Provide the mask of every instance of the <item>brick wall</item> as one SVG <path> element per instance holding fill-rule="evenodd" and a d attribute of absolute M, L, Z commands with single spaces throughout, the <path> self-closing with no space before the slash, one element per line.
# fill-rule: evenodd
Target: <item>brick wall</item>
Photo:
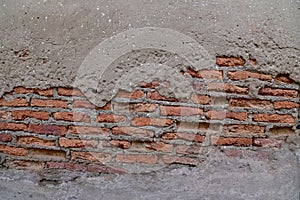
<path fill-rule="evenodd" d="M 125 165 L 134 165 L 150 167 L 165 166 L 173 163 L 191 165 L 198 165 L 201 161 L 201 155 L 205 155 L 209 150 L 227 147 L 225 153 L 229 156 L 241 156 L 245 153 L 260 158 L 267 149 L 279 149 L 289 135 L 295 136 L 298 119 L 299 96 L 298 92 L 299 86 L 286 75 L 273 76 L 256 72 L 255 67 L 256 63 L 254 59 L 246 61 L 242 58 L 224 57 L 216 57 L 216 69 L 196 71 L 190 69 L 183 73 L 189 73 L 193 78 L 194 93 L 187 99 L 168 98 L 159 93 L 156 88 L 160 83 L 156 81 L 149 83 L 142 82 L 133 92 L 119 91 L 113 100 L 103 107 L 97 107 L 90 103 L 81 91 L 75 88 L 60 87 L 56 88 L 41 89 L 18 87 L 7 93 L 0 100 L 0 154 L 2 151 L 2 165 L 10 168 L 43 169 L 62 169 L 106 173 L 123 173 Z M 244 66 L 246 62 L 254 64 L 252 68 L 245 70 Z"/>

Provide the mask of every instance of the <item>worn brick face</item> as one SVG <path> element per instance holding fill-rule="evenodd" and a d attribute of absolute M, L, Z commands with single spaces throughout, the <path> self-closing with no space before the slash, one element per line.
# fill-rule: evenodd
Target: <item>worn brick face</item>
<path fill-rule="evenodd" d="M 246 65 L 245 64 L 245 60 L 243 58 L 239 57 L 216 57 L 216 61 L 217 65 L 225 67 L 242 66 Z"/>
<path fill-rule="evenodd" d="M 41 120 L 48 120 L 50 115 L 48 112 L 40 111 L 21 110 L 13 110 L 12 112 L 12 116 L 14 120 L 24 120 L 28 118 L 33 118 Z"/>
<path fill-rule="evenodd" d="M 133 127 L 115 127 L 112 129 L 112 133 L 116 135 L 120 135 L 118 134 L 125 135 L 135 136 L 148 137 L 152 137 L 154 136 L 154 132 L 149 130 L 142 129 Z"/>
<path fill-rule="evenodd" d="M 230 99 L 229 102 L 229 106 L 232 107 L 241 107 L 252 108 L 256 108 L 271 109 L 272 107 L 272 105 L 270 101 L 265 100 L 247 99 Z"/>
<path fill-rule="evenodd" d="M 284 115 L 274 114 L 254 114 L 253 116 L 253 120 L 258 122 L 262 122 L 279 123 L 283 123 L 294 124 L 295 122 L 295 120 L 293 116 L 288 114 Z"/>
<path fill-rule="evenodd" d="M 161 115 L 166 116 L 185 116 L 202 115 L 203 113 L 203 109 L 197 108 L 188 107 L 180 106 L 162 106 L 160 107 L 161 113 Z"/>
<path fill-rule="evenodd" d="M 124 122 L 126 121 L 126 117 L 121 115 L 109 114 L 100 114 L 99 116 L 98 114 L 97 121 L 99 122 L 114 123 L 120 122 Z"/>
<path fill-rule="evenodd" d="M 20 136 L 22 137 L 18 137 L 17 144 L 22 145 L 26 145 L 31 146 L 29 145 L 44 146 L 55 146 L 55 140 L 44 140 L 36 137 L 30 136 Z"/>
<path fill-rule="evenodd" d="M 272 80 L 272 76 L 271 75 L 267 75 L 254 72 L 244 71 L 237 71 L 231 72 L 232 71 L 228 72 L 228 78 L 234 80 L 245 80 L 250 78 L 254 78 L 265 81 L 270 81 Z"/>
<path fill-rule="evenodd" d="M 261 95 L 266 95 L 277 96 L 288 97 L 297 98 L 298 94 L 299 93 L 295 90 L 281 89 L 275 89 L 266 87 L 266 88 L 261 89 L 258 93 Z"/>
<path fill-rule="evenodd" d="M 39 134 L 50 135 L 57 135 L 62 136 L 66 134 L 67 130 L 67 128 L 63 126 L 52 125 L 34 124 L 30 124 L 27 131 Z"/>
<path fill-rule="evenodd" d="M 223 92 L 229 93 L 244 94 L 248 94 L 248 88 L 244 87 L 237 86 L 232 84 L 216 83 L 208 83 L 207 87 L 208 91 L 212 91 Z"/>
<path fill-rule="evenodd" d="M 217 145 L 220 146 L 218 145 L 226 146 L 230 145 L 237 146 L 251 146 L 252 144 L 252 139 L 250 138 L 232 138 L 218 137 L 212 136 L 211 139 L 211 141 L 213 145 Z"/>
<path fill-rule="evenodd" d="M 26 99 L 24 98 L 15 98 L 11 100 L 6 100 L 3 98 L 1 99 L 0 100 L 0 106 L 6 106 L 17 107 L 28 106 L 28 103 Z"/>
<path fill-rule="evenodd" d="M 164 118 L 134 118 L 131 123 L 134 126 L 169 126 L 173 124 L 173 120 Z"/>
<path fill-rule="evenodd" d="M 294 102 L 286 101 L 276 101 L 278 102 L 274 102 L 274 108 L 277 109 L 287 109 L 298 108 L 299 106 L 299 104 Z"/>
<path fill-rule="evenodd" d="M 222 79 L 223 77 L 222 71 L 214 70 L 207 70 L 195 71 L 191 69 L 188 70 L 188 71 L 191 76 L 193 77 L 207 79 Z"/>
<path fill-rule="evenodd" d="M 53 114 L 53 118 L 56 120 L 72 121 L 75 122 L 86 122 L 86 123 L 90 122 L 90 118 L 87 114 L 75 112 L 57 112 Z"/>
<path fill-rule="evenodd" d="M 135 162 L 147 164 L 156 164 L 158 160 L 158 157 L 156 155 L 140 154 L 133 154 L 129 155 L 116 155 L 116 162 L 127 163 L 135 163 Z"/>
<path fill-rule="evenodd" d="M 68 101 L 64 100 L 53 100 L 37 99 L 32 99 L 31 102 L 31 106 L 44 107 L 64 108 L 68 108 Z"/>

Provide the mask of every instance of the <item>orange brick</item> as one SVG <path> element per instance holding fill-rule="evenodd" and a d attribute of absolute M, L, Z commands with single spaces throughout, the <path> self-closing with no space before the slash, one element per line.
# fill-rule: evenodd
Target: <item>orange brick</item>
<path fill-rule="evenodd" d="M 245 112 L 232 112 L 226 111 L 228 112 L 224 111 L 207 111 L 206 116 L 207 119 L 217 119 L 221 120 L 227 118 L 239 120 L 247 120 L 248 116 L 249 115 Z"/>
<path fill-rule="evenodd" d="M 17 144 L 22 145 L 29 145 L 46 146 L 55 146 L 55 141 L 53 140 L 44 140 L 36 137 L 28 136 L 20 136 L 22 137 L 18 137 Z"/>
<path fill-rule="evenodd" d="M 13 110 L 12 112 L 12 116 L 14 120 L 24 120 L 28 118 L 33 118 L 41 120 L 48 120 L 50 115 L 48 112 L 40 111 L 21 110 Z"/>
<path fill-rule="evenodd" d="M 14 99 L 10 101 L 11 100 L 6 100 L 3 98 L 1 99 L 0 100 L 0 106 L 18 107 L 27 106 L 29 105 L 26 99 L 24 98 L 14 98 Z"/>
<path fill-rule="evenodd" d="M 229 106 L 232 107 L 241 107 L 252 108 L 256 108 L 271 109 L 272 107 L 272 105 L 270 101 L 265 100 L 247 99 L 230 99 L 229 102 Z"/>
<path fill-rule="evenodd" d="M 245 60 L 241 57 L 226 57 L 222 56 L 222 57 L 217 56 L 216 59 L 217 66 L 218 65 L 224 67 L 242 66 L 246 65 L 245 64 Z"/>
<path fill-rule="evenodd" d="M 205 105 L 210 104 L 211 100 L 211 98 L 209 96 L 205 95 L 200 95 L 192 94 L 191 97 L 191 99 L 193 103 Z"/>
<path fill-rule="evenodd" d="M 232 138 L 218 137 L 212 136 L 211 139 L 211 141 L 213 145 L 222 146 L 226 146 L 230 145 L 237 146 L 251 146 L 252 144 L 252 139 L 250 138 Z"/>
<path fill-rule="evenodd" d="M 8 111 L 0 111 L 0 120 L 9 120 L 11 115 L 12 114 Z"/>
<path fill-rule="evenodd" d="M 27 131 L 27 125 L 25 124 L 9 123 L 4 122 L 0 122 L 0 130 L 5 130 L 20 131 Z"/>
<path fill-rule="evenodd" d="M 130 148 L 131 144 L 130 142 L 126 141 L 116 140 L 112 140 L 111 142 L 110 140 L 110 145 L 114 146 L 119 148 L 126 149 Z"/>
<path fill-rule="evenodd" d="M 169 119 L 161 118 L 134 118 L 131 123 L 134 126 L 169 126 L 173 124 L 173 120 Z"/>
<path fill-rule="evenodd" d="M 161 115 L 166 116 L 185 116 L 202 115 L 203 113 L 203 109 L 197 108 L 188 107 L 180 106 L 160 106 L 161 114 Z"/>
<path fill-rule="evenodd" d="M 254 146 L 263 147 L 273 147 L 280 148 L 281 146 L 282 141 L 277 140 L 273 139 L 256 138 L 255 138 L 253 140 L 253 144 Z"/>
<path fill-rule="evenodd" d="M 68 101 L 62 100 L 50 100 L 36 99 L 32 99 L 31 102 L 31 106 L 46 107 L 63 108 L 68 108 Z"/>
<path fill-rule="evenodd" d="M 72 134 L 91 134 L 93 135 L 102 134 L 106 136 L 109 136 L 110 130 L 107 128 L 96 127 L 80 126 L 70 126 L 69 129 Z"/>
<path fill-rule="evenodd" d="M 232 71 L 228 72 L 228 78 L 234 80 L 245 80 L 249 78 L 253 78 L 265 81 L 270 81 L 272 80 L 272 76 L 271 75 L 267 75 L 253 72 L 245 71 L 237 71 L 231 72 Z"/>
<path fill-rule="evenodd" d="M 255 134 L 264 135 L 265 131 L 265 127 L 261 126 L 253 125 L 235 124 L 237 125 L 224 125 L 222 134 L 230 134 L 237 135 L 235 134 L 242 135 L 250 135 Z"/>
<path fill-rule="evenodd" d="M 97 147 L 98 143 L 97 141 L 91 140 L 74 139 L 66 138 L 60 138 L 59 140 L 59 144 L 61 147 L 72 148 L 86 148 L 93 147 L 91 148 Z"/>
<path fill-rule="evenodd" d="M 183 133 L 178 132 L 174 133 L 164 133 L 162 136 L 163 139 L 166 140 L 171 140 L 180 139 L 190 141 L 202 143 L 204 141 L 205 137 L 205 136 L 195 134 Z"/>
<path fill-rule="evenodd" d="M 26 149 L 22 148 L 13 147 L 5 145 L 0 144 L 0 152 L 2 152 L 6 154 L 17 156 L 25 156 L 26 154 Z"/>
<path fill-rule="evenodd" d="M 164 143 L 162 142 L 153 142 L 145 144 L 145 147 L 148 149 L 157 151 L 170 152 L 168 153 L 173 152 L 173 145 Z"/>
<path fill-rule="evenodd" d="M 83 152 L 71 151 L 71 159 L 74 160 L 87 160 L 93 162 L 110 162 L 112 156 L 106 153 L 92 152 Z"/>
<path fill-rule="evenodd" d="M 114 131 L 111 133 L 116 134 L 121 134 L 133 136 L 152 137 L 154 136 L 154 132 L 149 130 L 142 129 L 133 127 L 115 127 L 111 130 Z"/>
<path fill-rule="evenodd" d="M 111 166 L 100 164 L 88 164 L 87 169 L 87 171 L 95 173 L 99 173 L 104 174 L 102 173 L 109 174 L 124 174 L 125 172 L 123 170 L 110 167 Z"/>
<path fill-rule="evenodd" d="M 285 84 L 293 84 L 294 82 L 295 81 L 288 76 L 290 75 L 279 74 L 281 75 L 277 75 L 275 79 L 275 83 L 280 84 L 284 83 Z"/>
<path fill-rule="evenodd" d="M 287 109 L 298 108 L 299 106 L 299 104 L 294 102 L 286 101 L 277 101 L 279 102 L 274 102 L 274 108 L 277 109 Z"/>
<path fill-rule="evenodd" d="M 196 166 L 197 165 L 200 163 L 199 158 L 182 157 L 176 156 L 167 156 L 165 155 L 161 157 L 161 159 L 164 164 L 180 164 Z"/>
<path fill-rule="evenodd" d="M 76 96 L 83 97 L 85 96 L 79 89 L 71 88 L 60 87 L 59 89 L 58 87 L 58 94 L 62 96 Z"/>
<path fill-rule="evenodd" d="M 279 123 L 283 123 L 294 124 L 295 122 L 295 120 L 293 116 L 288 114 L 283 115 L 275 114 L 254 114 L 253 116 L 253 120 L 258 122 L 262 122 Z"/>
<path fill-rule="evenodd" d="M 127 163 L 133 163 L 138 162 L 136 163 L 151 164 L 156 164 L 158 159 L 156 155 L 150 155 L 138 154 L 122 155 L 118 154 L 120 155 L 116 155 L 116 162 Z"/>
<path fill-rule="evenodd" d="M 146 104 L 140 103 L 142 104 L 134 104 L 133 106 L 133 110 L 137 112 L 153 112 L 157 109 L 158 105 L 156 104 Z"/>
<path fill-rule="evenodd" d="M 125 98 L 135 99 L 142 98 L 144 96 L 144 92 L 140 90 L 138 90 L 131 92 L 123 91 L 119 91 L 116 96 L 118 97 Z"/>
<path fill-rule="evenodd" d="M 19 94 L 35 93 L 40 95 L 43 96 L 53 96 L 53 89 L 51 88 L 47 89 L 43 89 L 27 88 L 21 87 L 17 87 L 13 89 L 14 93 Z"/>
<path fill-rule="evenodd" d="M 254 66 L 258 65 L 257 64 L 257 60 L 253 58 L 249 58 L 249 62 Z"/>
<path fill-rule="evenodd" d="M 259 90 L 258 94 L 263 95 L 277 96 L 288 97 L 296 98 L 298 97 L 298 93 L 297 90 L 281 89 L 265 88 Z"/>
<path fill-rule="evenodd" d="M 242 87 L 230 84 L 218 83 L 208 83 L 207 87 L 208 91 L 212 91 L 223 92 L 229 93 L 244 94 L 248 94 L 248 88 L 244 87 Z"/>
<path fill-rule="evenodd" d="M 5 143 L 10 142 L 11 142 L 13 138 L 11 138 L 13 137 L 9 134 L 0 133 L 0 142 L 7 142 Z"/>
<path fill-rule="evenodd" d="M 52 125 L 34 124 L 30 124 L 28 128 L 28 132 L 31 132 L 39 134 L 52 135 L 57 135 L 64 136 L 66 134 L 67 130 L 67 128 L 63 126 Z"/>
<path fill-rule="evenodd" d="M 126 117 L 121 115 L 109 114 L 100 114 L 99 116 L 98 114 L 97 121 L 100 122 L 113 123 L 122 122 L 126 122 Z"/>
<path fill-rule="evenodd" d="M 165 101 L 171 101 L 176 102 L 179 101 L 175 98 L 171 97 L 166 97 L 162 95 L 158 92 L 150 92 L 147 94 L 147 98 L 154 100 Z"/>
<path fill-rule="evenodd" d="M 153 81 L 150 83 L 142 82 L 138 85 L 141 87 L 145 88 L 149 88 L 153 89 L 160 85 L 161 84 L 157 81 Z"/>
<path fill-rule="evenodd" d="M 188 72 L 192 77 L 206 79 L 222 79 L 223 77 L 222 71 L 214 70 L 207 70 L 195 71 L 191 69 L 189 69 Z"/>
<path fill-rule="evenodd" d="M 194 146 L 182 145 L 178 145 L 176 148 L 176 152 L 180 154 L 186 154 L 190 155 L 192 154 L 196 155 L 201 153 L 202 148 L 199 146 Z"/>
<path fill-rule="evenodd" d="M 86 122 L 86 123 L 90 122 L 90 118 L 87 114 L 74 112 L 57 112 L 53 114 L 53 118 L 56 120 L 60 120 L 76 122 Z"/>
<path fill-rule="evenodd" d="M 74 100 L 73 104 L 72 104 L 74 108 L 85 108 L 94 109 L 97 107 L 88 101 L 86 100 Z"/>

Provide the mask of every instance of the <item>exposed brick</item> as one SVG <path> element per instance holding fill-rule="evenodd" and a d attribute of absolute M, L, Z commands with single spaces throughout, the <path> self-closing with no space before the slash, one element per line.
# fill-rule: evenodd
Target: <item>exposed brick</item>
<path fill-rule="evenodd" d="M 190 132 L 207 131 L 219 131 L 220 127 L 220 124 L 216 124 L 203 122 L 188 122 L 182 121 L 177 123 L 177 131 L 180 132 Z"/>
<path fill-rule="evenodd" d="M 46 107 L 63 108 L 68 108 L 68 101 L 64 100 L 52 100 L 36 99 L 32 99 L 31 102 L 31 106 Z"/>
<path fill-rule="evenodd" d="M 289 77 L 289 75 L 288 75 L 281 74 L 277 75 L 275 79 L 275 83 L 280 84 L 284 83 L 285 84 L 293 84 L 294 82 L 294 80 Z"/>
<path fill-rule="evenodd" d="M 232 71 L 228 72 L 228 78 L 234 80 L 245 80 L 249 78 L 254 78 L 265 81 L 270 81 L 272 80 L 272 76 L 271 75 L 267 75 L 254 72 L 244 71 L 237 71 L 231 72 Z"/>
<path fill-rule="evenodd" d="M 108 153 L 92 152 L 83 152 L 71 151 L 71 159 L 74 160 L 85 160 L 93 162 L 110 162 L 111 158 L 111 155 L 107 154 Z"/>
<path fill-rule="evenodd" d="M 59 89 L 58 87 L 58 94 L 62 96 L 76 96 L 83 97 L 85 96 L 79 89 L 71 88 L 60 87 Z"/>
<path fill-rule="evenodd" d="M 52 169 L 64 169 L 72 171 L 85 171 L 86 169 L 86 165 L 84 164 L 71 163 L 63 162 L 47 162 L 47 168 Z"/>
<path fill-rule="evenodd" d="M 140 154 L 136 154 L 124 155 L 118 154 L 120 155 L 116 155 L 116 162 L 121 163 L 136 163 L 151 164 L 156 164 L 158 159 L 156 155 Z"/>
<path fill-rule="evenodd" d="M 288 114 L 283 115 L 275 114 L 253 114 L 253 120 L 258 122 L 262 122 L 279 123 L 283 123 L 294 124 L 295 122 L 295 120 L 293 116 Z"/>
<path fill-rule="evenodd" d="M 252 144 L 252 139 L 250 138 L 232 138 L 218 137 L 212 136 L 211 138 L 211 142 L 213 145 L 222 146 L 226 146 L 230 145 L 237 146 L 251 146 Z"/>
<path fill-rule="evenodd" d="M 9 146 L 0 144 L 0 152 L 2 152 L 6 154 L 18 156 L 25 156 L 26 154 L 26 149 L 22 148 L 14 147 Z"/>
<path fill-rule="evenodd" d="M 173 145 L 164 143 L 162 142 L 153 142 L 149 143 L 147 143 L 146 142 L 145 147 L 148 149 L 157 151 L 170 152 L 168 153 L 173 152 Z"/>
<path fill-rule="evenodd" d="M 33 170 L 35 171 L 44 169 L 45 165 L 45 163 L 41 162 L 34 161 L 22 160 L 11 160 L 7 161 L 7 164 L 9 168 L 11 168 L 19 170 Z"/>
<path fill-rule="evenodd" d="M 130 142 L 121 140 L 112 140 L 111 142 L 110 140 L 110 145 L 114 146 L 119 148 L 126 149 L 130 148 L 131 144 Z"/>
<path fill-rule="evenodd" d="M 153 112 L 157 109 L 158 105 L 156 104 L 146 104 L 143 103 L 139 104 L 134 104 L 133 106 L 133 110 L 137 112 Z"/>
<path fill-rule="evenodd" d="M 222 56 L 222 57 L 217 56 L 216 59 L 216 61 L 217 65 L 227 67 L 240 66 L 244 66 L 245 64 L 245 60 L 241 57 L 226 57 Z"/>
<path fill-rule="evenodd" d="M 67 128 L 63 126 L 52 125 L 34 124 L 30 124 L 28 128 L 28 132 L 31 132 L 39 134 L 52 135 L 57 135 L 64 136 L 66 134 L 67 130 Z"/>
<path fill-rule="evenodd" d="M 260 89 L 258 93 L 258 94 L 263 95 L 277 96 L 288 97 L 296 98 L 298 97 L 298 93 L 297 90 L 281 89 L 276 89 L 265 87 L 267 88 Z"/>
<path fill-rule="evenodd" d="M 225 134 L 230 134 L 237 135 L 235 134 L 246 135 L 250 135 L 255 134 L 264 135 L 265 131 L 265 127 L 261 126 L 253 125 L 235 124 L 237 125 L 224 125 L 222 133 Z"/>
<path fill-rule="evenodd" d="M 165 164 L 180 164 L 196 166 L 200 163 L 199 158 L 182 157 L 178 156 L 167 156 L 165 155 L 161 157 L 162 162 Z"/>
<path fill-rule="evenodd" d="M 75 108 L 85 108 L 92 109 L 96 109 L 96 106 L 89 102 L 90 101 L 84 100 L 74 100 L 72 106 Z"/>
<path fill-rule="evenodd" d="M 222 79 L 223 77 L 222 71 L 214 70 L 207 70 L 195 71 L 191 69 L 189 69 L 188 72 L 192 77 L 206 79 Z"/>
<path fill-rule="evenodd" d="M 76 122 L 86 122 L 86 123 L 90 122 L 90 118 L 87 114 L 75 112 L 57 112 L 53 114 L 53 118 L 56 120 L 60 120 Z"/>
<path fill-rule="evenodd" d="M 276 101 L 278 102 L 274 102 L 274 108 L 277 109 L 287 109 L 298 108 L 299 106 L 299 104 L 294 102 L 286 101 Z"/>
<path fill-rule="evenodd" d="M 297 134 L 294 132 L 296 131 L 291 128 L 293 127 L 278 127 L 274 126 L 276 127 L 271 128 L 269 131 L 271 137 L 284 136 L 289 135 L 293 135 Z"/>
<path fill-rule="evenodd" d="M 282 141 L 277 140 L 273 139 L 258 138 L 254 138 L 253 140 L 253 144 L 254 146 L 263 147 L 273 147 L 280 148 L 281 146 Z"/>
<path fill-rule="evenodd" d="M 53 94 L 53 89 L 51 88 L 47 89 L 40 89 L 42 90 L 38 89 L 34 89 L 36 90 L 34 92 L 42 96 L 49 96 L 47 97 L 53 96 L 54 92 Z"/>
<path fill-rule="evenodd" d="M 183 133 L 178 132 L 174 133 L 164 133 L 162 136 L 163 139 L 166 140 L 171 140 L 180 139 L 190 141 L 201 143 L 204 141 L 205 137 L 205 136 L 195 134 Z"/>
<path fill-rule="evenodd" d="M 1 98 L 0 101 L 0 106 L 4 106 L 17 107 L 27 106 L 29 105 L 26 99 L 24 98 L 15 98 L 11 100 L 6 100 L 3 98 Z"/>
<path fill-rule="evenodd" d="M 204 84 L 201 82 L 193 82 L 193 88 L 195 91 L 199 91 L 202 90 Z"/>
<path fill-rule="evenodd" d="M 142 98 L 144 96 L 144 92 L 140 90 L 137 90 L 132 92 L 122 91 L 118 91 L 117 95 L 116 95 L 117 97 L 126 98 L 135 99 Z"/>
<path fill-rule="evenodd" d="M 93 148 L 97 147 L 98 143 L 97 141 L 93 140 L 74 139 L 70 138 L 59 138 L 59 144 L 61 147 L 70 148 Z"/>
<path fill-rule="evenodd" d="M 20 131 L 26 131 L 27 129 L 27 125 L 25 124 L 12 123 L 0 122 L 0 130 L 5 130 Z"/>
<path fill-rule="evenodd" d="M 249 62 L 254 66 L 258 65 L 257 64 L 257 60 L 253 58 L 249 58 Z"/>
<path fill-rule="evenodd" d="M 140 87 L 145 88 L 149 88 L 153 89 L 160 85 L 161 84 L 157 81 L 152 81 L 151 83 L 141 82 L 139 85 Z"/>
<path fill-rule="evenodd" d="M 180 154 L 185 154 L 192 155 L 190 154 L 199 155 L 201 152 L 202 148 L 199 146 L 194 146 L 182 145 L 178 145 L 176 148 L 176 152 Z"/>
<path fill-rule="evenodd" d="M 8 111 L 0 111 L 0 120 L 6 120 L 6 121 L 10 119 L 11 115 L 12 114 Z"/>
<path fill-rule="evenodd" d="M 50 115 L 48 112 L 40 111 L 21 110 L 13 110 L 12 112 L 12 116 L 14 120 L 24 120 L 28 118 L 33 118 L 41 120 L 48 120 Z"/>
<path fill-rule="evenodd" d="M 223 149 L 224 152 L 226 156 L 230 157 L 234 157 L 250 159 L 259 160 L 263 160 L 268 159 L 268 153 L 264 151 L 255 151 L 251 150 L 237 149 Z"/>
<path fill-rule="evenodd" d="M 179 101 L 175 98 L 171 97 L 166 97 L 162 95 L 158 92 L 148 92 L 147 97 L 148 98 L 153 100 L 166 101 L 178 102 Z"/>
<path fill-rule="evenodd" d="M 0 133 L 0 142 L 11 142 L 13 138 L 11 138 L 13 137 L 9 134 Z"/>
<path fill-rule="evenodd" d="M 27 156 L 40 159 L 53 160 L 65 160 L 66 158 L 66 152 L 61 150 L 43 149 L 30 149 L 29 151 L 29 155 Z"/>
<path fill-rule="evenodd" d="M 249 115 L 245 112 L 238 112 L 222 111 L 216 111 L 210 110 L 212 111 L 207 111 L 206 114 L 206 118 L 209 119 L 217 119 L 221 120 L 227 118 L 239 120 L 247 120 L 248 116 Z"/>
<path fill-rule="evenodd" d="M 247 99 L 230 99 L 229 102 L 229 106 L 232 107 L 241 107 L 252 108 L 256 108 L 271 109 L 272 107 L 272 105 L 270 101 L 265 100 Z"/>
<path fill-rule="evenodd" d="M 134 118 L 131 122 L 132 125 L 135 126 L 169 126 L 173 124 L 173 120 L 169 119 L 161 118 Z"/>
<path fill-rule="evenodd" d="M 109 136 L 110 130 L 108 128 L 96 127 L 80 126 L 70 126 L 69 129 L 72 134 L 79 134 L 96 135 L 101 134 L 107 136 Z"/>
<path fill-rule="evenodd" d="M 126 122 L 126 117 L 121 115 L 109 114 L 100 114 L 99 116 L 98 114 L 97 121 L 101 123 L 101 122 L 112 123 L 122 122 Z"/>
<path fill-rule="evenodd" d="M 202 115 L 203 113 L 203 109 L 197 108 L 188 107 L 180 106 L 160 106 L 161 115 L 166 116 L 185 116 Z"/>
<path fill-rule="evenodd" d="M 208 83 L 207 87 L 208 91 L 212 91 L 223 92 L 229 93 L 244 94 L 248 94 L 248 88 L 244 87 L 237 86 L 232 84 L 220 83 Z"/>
<path fill-rule="evenodd" d="M 239 120 L 247 120 L 248 118 L 248 113 L 244 112 L 226 112 L 226 118 L 234 119 Z"/>
<path fill-rule="evenodd" d="M 142 129 L 133 127 L 114 127 L 112 131 L 113 134 L 121 134 L 133 136 L 151 137 L 155 136 L 154 135 L 154 132 L 149 130 Z"/>
<path fill-rule="evenodd" d="M 22 145 L 29 145 L 46 146 L 55 146 L 55 141 L 53 140 L 44 140 L 36 137 L 30 136 L 20 136 L 19 138 L 18 136 L 17 144 Z"/>
<path fill-rule="evenodd" d="M 15 87 L 17 88 L 13 88 L 15 89 L 13 90 L 15 94 L 21 94 L 34 93 L 38 94 L 42 96 L 53 96 L 53 90 L 52 88 L 46 89 L 41 89 L 29 88 L 19 87 Z"/>
<path fill-rule="evenodd" d="M 210 104 L 211 100 L 211 99 L 210 97 L 206 95 L 202 95 L 192 94 L 191 97 L 191 99 L 193 103 L 205 105 Z"/>
<path fill-rule="evenodd" d="M 92 172 L 98 173 L 115 174 L 124 174 L 125 172 L 123 170 L 110 167 L 111 166 L 100 164 L 89 164 L 87 167 L 87 171 Z"/>

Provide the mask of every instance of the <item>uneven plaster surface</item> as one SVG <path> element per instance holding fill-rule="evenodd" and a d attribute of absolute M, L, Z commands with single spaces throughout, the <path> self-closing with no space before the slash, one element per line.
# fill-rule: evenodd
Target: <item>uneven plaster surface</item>
<path fill-rule="evenodd" d="M 119 33 L 136 28 L 150 27 L 165 28 L 171 29 L 188 36 L 195 40 L 207 51 L 211 58 L 217 55 L 240 55 L 246 59 L 250 57 L 256 59 L 258 63 L 257 69 L 272 74 L 287 73 L 299 83 L 300 79 L 299 63 L 300 59 L 299 46 L 300 41 L 299 30 L 300 23 L 299 12 L 300 3 L 294 0 L 276 1 L 245 1 L 241 2 L 233 1 L 173 1 L 169 0 L 163 1 L 124 1 L 120 0 L 108 1 L 46 1 L 26 0 L 22 1 L 12 0 L 1 0 L 0 9 L 0 38 L 1 42 L 0 55 L 0 80 L 1 86 L 0 95 L 18 85 L 43 88 L 51 86 L 73 85 L 79 75 L 79 68 L 90 51 L 106 39 Z M 155 63 L 166 64 L 171 67 L 178 66 L 182 63 L 175 59 L 171 63 L 169 58 L 175 56 L 168 52 L 160 51 L 161 58 L 154 53 L 158 50 L 141 49 L 125 55 L 112 55 L 118 58 L 105 70 L 106 76 L 119 81 L 120 75 L 111 70 L 119 66 L 120 70 L 143 63 Z M 115 86 L 109 81 L 105 86 L 110 90 Z M 101 80 L 97 92 L 103 89 Z M 127 57 L 127 62 L 122 62 L 123 56 Z"/>

